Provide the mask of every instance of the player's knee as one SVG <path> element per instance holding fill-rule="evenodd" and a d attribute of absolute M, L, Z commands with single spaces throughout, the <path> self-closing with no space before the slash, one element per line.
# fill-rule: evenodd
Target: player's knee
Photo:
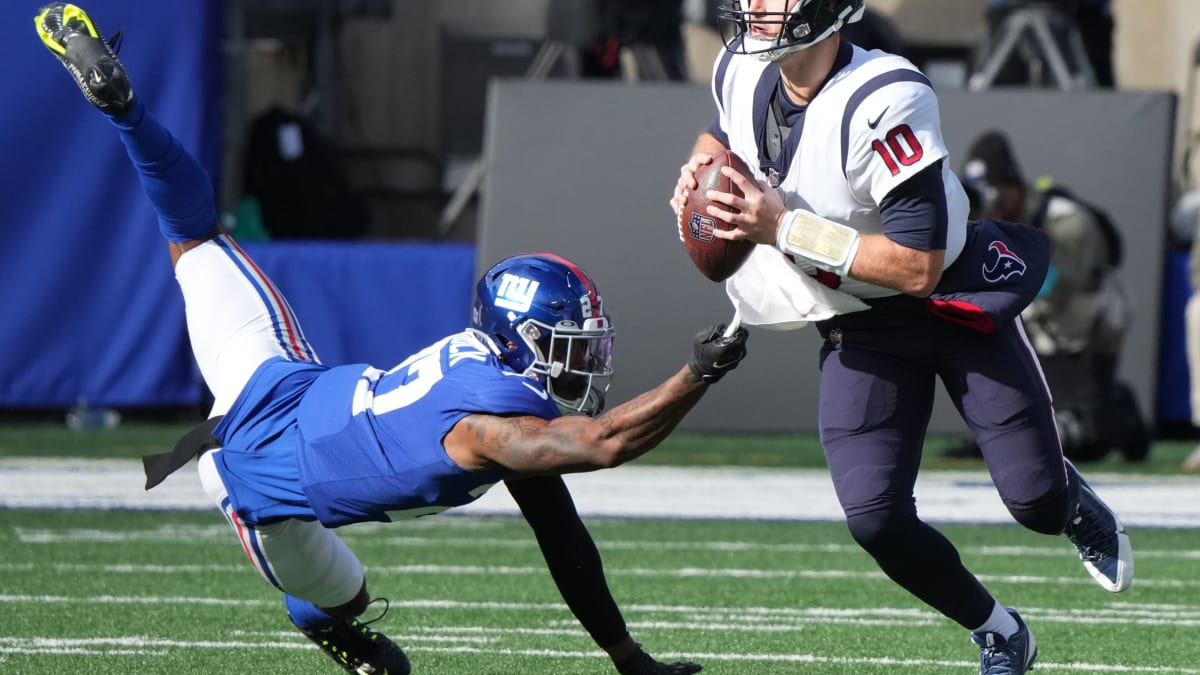
<path fill-rule="evenodd" d="M 862 548 L 876 557 L 898 545 L 902 545 L 917 523 L 915 512 L 891 508 L 871 511 L 847 516 L 847 524 L 853 538 Z"/>
<path fill-rule="evenodd" d="M 1004 499 L 1005 506 L 1016 521 L 1025 528 L 1043 534 L 1056 535 L 1062 532 L 1070 515 L 1072 503 L 1068 488 L 1064 485 L 1031 500 Z"/>

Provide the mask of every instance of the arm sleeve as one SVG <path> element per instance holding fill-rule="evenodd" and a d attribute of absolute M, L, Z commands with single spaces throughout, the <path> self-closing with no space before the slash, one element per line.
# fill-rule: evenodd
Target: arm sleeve
<path fill-rule="evenodd" d="M 626 624 L 607 585 L 600 556 L 592 538 L 579 516 L 567 487 L 560 476 L 543 476 L 505 482 L 508 489 L 534 533 L 551 574 L 565 602 L 596 643 L 602 648 L 615 645 L 628 635 Z"/>
<path fill-rule="evenodd" d="M 728 135 L 721 125 L 720 115 L 718 114 L 714 116 L 713 121 L 705 131 L 712 135 L 726 147 L 729 147 L 730 143 Z"/>
<path fill-rule="evenodd" d="M 940 159 L 900 184 L 881 201 L 880 208 L 884 234 L 898 244 L 911 248 L 926 251 L 946 248 L 947 230 L 949 217 Z"/>

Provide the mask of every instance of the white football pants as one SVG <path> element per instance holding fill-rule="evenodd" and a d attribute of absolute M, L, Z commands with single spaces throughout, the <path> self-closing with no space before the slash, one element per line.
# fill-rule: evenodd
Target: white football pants
<path fill-rule="evenodd" d="M 202 375 L 215 400 L 210 416 L 225 414 L 260 364 L 273 357 L 320 363 L 283 295 L 231 238 L 223 234 L 181 255 L 174 270 L 185 300 L 186 319 L 193 352 Z M 201 484 L 235 531 L 249 560 L 262 577 L 277 588 L 322 607 L 339 606 L 355 598 L 365 577 L 361 563 L 336 534 L 315 521 L 287 520 L 263 526 L 251 526 L 242 521 L 230 507 L 227 491 L 213 461 L 219 450 L 203 454 L 198 465 Z"/>

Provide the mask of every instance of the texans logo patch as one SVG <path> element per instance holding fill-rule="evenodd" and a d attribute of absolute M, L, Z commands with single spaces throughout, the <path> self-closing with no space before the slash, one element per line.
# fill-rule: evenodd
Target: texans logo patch
<path fill-rule="evenodd" d="M 714 219 L 694 212 L 691 216 L 689 223 L 690 236 L 694 239 L 704 242 L 711 242 L 715 239 L 714 235 L 715 223 Z"/>
<path fill-rule="evenodd" d="M 997 240 L 990 243 L 988 249 L 989 259 L 994 252 L 996 258 L 990 262 L 985 262 L 982 267 L 983 278 L 990 283 L 996 283 L 1014 276 L 1020 276 L 1024 274 L 1027 267 L 1025 262 L 1007 247 L 1004 242 Z"/>

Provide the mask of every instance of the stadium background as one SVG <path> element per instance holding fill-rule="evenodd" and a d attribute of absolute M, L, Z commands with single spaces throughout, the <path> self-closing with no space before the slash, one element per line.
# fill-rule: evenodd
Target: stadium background
<path fill-rule="evenodd" d="M 341 151 L 352 182 L 368 199 L 372 216 L 363 242 L 278 241 L 254 245 L 251 253 L 281 282 L 325 361 L 391 362 L 466 321 L 472 277 L 488 242 L 480 213 L 488 206 L 486 189 L 449 222 L 438 222 L 484 144 L 485 76 L 520 73 L 546 38 L 549 0 L 457 0 L 445 3 L 260 1 L 144 3 L 102 0 L 87 6 L 104 29 L 128 31 L 125 52 L 138 92 L 211 170 L 225 211 L 237 208 L 247 124 L 272 105 L 304 110 Z M 3 182 L 7 197 L 0 206 L 0 304 L 9 316 L 0 326 L 0 408 L 13 417 L 58 414 L 81 399 L 126 411 L 202 408 L 204 392 L 188 356 L 180 303 L 148 209 L 115 139 L 46 58 L 29 25 L 35 7 L 4 6 L 0 47 L 18 92 L 0 114 L 5 118 Z M 1122 223 L 1151 253 L 1145 269 L 1125 270 L 1159 292 L 1138 297 L 1148 338 L 1134 344 L 1142 404 L 1164 431 L 1179 430 L 1188 418 L 1180 313 L 1187 294 L 1184 255 L 1167 233 L 1165 206 L 1190 187 L 1179 180 L 1192 135 L 1191 82 L 1200 8 L 1185 0 L 1150 3 L 1115 1 L 1117 80 L 1123 90 L 1173 93 L 1179 121 L 1157 133 L 1165 138 L 1160 205 L 1121 205 L 1153 214 L 1152 221 Z M 926 57 L 950 60 L 966 56 L 983 34 L 983 1 L 877 0 L 869 6 L 892 19 L 903 37 Z M 701 99 L 715 38 L 696 23 L 684 26 L 694 83 L 606 82 L 617 98 L 649 87 Z M 638 340 L 655 329 L 643 317 L 670 316 L 662 307 L 632 307 L 612 307 L 636 315 L 618 344 L 618 360 L 658 349 Z M 694 125 L 661 121 L 679 141 L 648 151 L 673 167 L 684 154 Z M 664 205 L 610 223 L 617 240 L 623 227 L 668 227 Z M 711 286 L 694 276 L 699 301 L 711 315 L 727 312 Z M 561 251 L 582 260 L 601 281 L 626 271 L 588 265 L 588 252 Z M 522 158 L 507 154 L 505 175 L 523 175 Z M 636 381 L 618 379 L 615 394 L 632 393 Z M 675 255 L 668 269 L 688 275 L 682 255 Z M 721 428 L 736 430 L 744 426 L 736 417 L 720 420 Z M 538 226 L 554 222 L 561 212 L 547 208 Z M 1065 154 L 1087 139 L 1060 139 Z M 776 430 L 805 431 L 803 420 Z M 673 175 L 660 180 L 665 195 Z M 999 107 L 997 124 L 1011 113 Z"/>

